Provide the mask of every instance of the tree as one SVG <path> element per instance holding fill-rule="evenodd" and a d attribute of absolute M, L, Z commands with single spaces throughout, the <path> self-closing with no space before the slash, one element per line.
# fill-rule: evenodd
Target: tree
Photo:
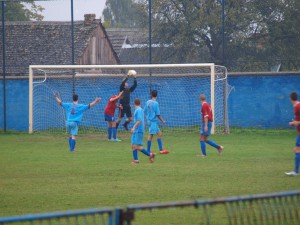
<path fill-rule="evenodd" d="M 134 28 L 139 28 L 144 27 L 147 20 L 147 13 L 144 12 L 143 8 L 143 4 L 137 1 L 131 0 L 107 0 L 106 2 L 106 6 L 103 12 L 104 23 L 106 27 L 111 27 Z"/>
<path fill-rule="evenodd" d="M 261 14 L 265 15 L 263 18 L 267 28 L 267 36 L 266 51 L 269 59 L 272 59 L 277 62 L 282 64 L 284 70 L 299 70 L 300 66 L 300 26 L 299 28 L 300 19 L 299 15 L 300 9 L 300 2 L 296 0 L 267 0 L 258 4 L 258 8 Z"/>
<path fill-rule="evenodd" d="M 280 63 L 285 66 L 288 70 L 294 70 L 300 67 L 300 28 L 299 24 L 300 0 L 225 0 L 225 33 L 223 33 L 222 20 L 222 0 L 153 0 L 152 5 L 152 43 L 161 46 L 160 59 L 169 59 L 168 62 L 178 63 L 193 62 L 210 62 L 221 63 L 233 70 L 248 71 L 261 71 L 270 70 L 271 66 Z M 103 14 L 107 20 L 112 21 L 111 25 L 116 27 L 133 27 L 141 21 L 143 21 L 143 27 L 147 28 L 148 5 L 149 1 L 143 0 L 136 2 L 129 0 L 122 0 L 127 6 L 121 4 L 119 0 L 107 0 L 107 6 L 106 10 Z M 132 13 L 133 8 L 136 12 Z M 223 47 L 225 51 L 223 56 Z"/>
<path fill-rule="evenodd" d="M 153 34 L 157 40 L 168 43 L 176 49 L 176 54 L 187 61 L 197 62 L 201 59 L 207 61 L 211 61 L 219 63 L 223 61 L 222 56 L 223 39 L 222 28 L 222 0 L 162 0 L 154 3 L 153 8 Z M 225 12 L 226 16 L 225 25 L 225 38 L 227 44 L 226 49 L 226 60 L 229 60 L 229 56 L 233 53 L 242 48 L 247 48 L 246 40 L 261 29 L 259 21 L 260 17 L 256 12 L 254 6 L 254 1 L 226 0 L 226 4 Z M 203 59 L 203 51 L 206 55 Z"/>
<path fill-rule="evenodd" d="M 23 2 L 10 2 L 6 1 L 4 2 L 5 16 L 5 21 L 26 21 L 35 20 L 42 21 L 44 17 L 40 14 L 44 9 L 44 8 L 38 5 L 33 1 Z M 2 16 L 2 7 L 0 7 L 0 13 Z M 2 20 L 1 16 L 0 20 Z"/>

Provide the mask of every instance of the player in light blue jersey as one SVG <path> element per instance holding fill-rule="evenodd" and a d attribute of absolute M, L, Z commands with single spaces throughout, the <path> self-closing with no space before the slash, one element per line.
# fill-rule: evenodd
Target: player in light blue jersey
<path fill-rule="evenodd" d="M 131 130 L 132 136 L 131 142 L 132 146 L 133 155 L 134 161 L 133 159 L 132 164 L 139 164 L 138 155 L 138 151 L 140 151 L 146 155 L 149 156 L 150 163 L 153 163 L 154 161 L 155 154 L 151 153 L 145 149 L 143 147 L 144 124 L 144 112 L 142 108 L 140 106 L 140 99 L 136 98 L 134 101 L 135 110 L 134 115 L 134 125 Z"/>
<path fill-rule="evenodd" d="M 91 103 L 87 105 L 82 104 L 78 104 L 78 95 L 74 94 L 73 97 L 73 102 L 71 103 L 63 103 L 56 93 L 54 93 L 55 98 L 58 104 L 62 106 L 64 109 L 66 113 L 66 119 L 67 117 L 66 125 L 68 129 L 70 135 L 69 139 L 69 143 L 70 151 L 73 152 L 75 151 L 76 139 L 76 137 L 78 133 L 78 126 L 80 122 L 82 119 L 83 113 L 88 109 L 92 107 L 98 102 L 102 99 L 101 98 L 97 98 Z"/>
<path fill-rule="evenodd" d="M 152 139 L 154 134 L 157 134 L 157 141 L 160 153 L 161 154 L 168 154 L 169 152 L 168 150 L 164 149 L 163 150 L 162 141 L 162 133 L 159 128 L 158 123 L 159 119 L 164 125 L 165 122 L 160 114 L 159 104 L 158 103 L 156 99 L 157 99 L 157 92 L 156 90 L 152 90 L 151 95 L 151 100 L 148 100 L 144 109 L 145 114 L 146 116 L 147 124 L 149 127 L 149 134 L 147 144 L 147 149 L 150 154 L 151 150 L 151 145 Z"/>

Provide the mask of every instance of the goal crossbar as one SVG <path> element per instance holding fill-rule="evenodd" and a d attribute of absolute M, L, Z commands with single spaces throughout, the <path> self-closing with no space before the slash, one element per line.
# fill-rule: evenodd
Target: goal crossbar
<path fill-rule="evenodd" d="M 195 64 L 142 64 L 122 65 L 30 65 L 28 70 L 33 69 L 105 69 L 103 68 L 112 69 L 120 69 L 141 68 L 173 68 L 178 68 L 199 67 L 212 67 L 216 65 L 213 63 L 197 63 Z"/>

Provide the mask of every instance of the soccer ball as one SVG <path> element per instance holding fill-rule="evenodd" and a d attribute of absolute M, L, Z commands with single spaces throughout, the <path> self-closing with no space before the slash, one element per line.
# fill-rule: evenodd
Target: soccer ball
<path fill-rule="evenodd" d="M 128 73 L 129 76 L 133 77 L 137 76 L 135 75 L 137 74 L 135 70 L 129 70 Z"/>

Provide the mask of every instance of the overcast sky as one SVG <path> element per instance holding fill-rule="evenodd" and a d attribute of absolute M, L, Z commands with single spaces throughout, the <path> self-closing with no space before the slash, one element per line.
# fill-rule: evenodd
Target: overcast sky
<path fill-rule="evenodd" d="M 43 12 L 44 17 L 44 21 L 70 21 L 71 19 L 71 0 L 57 0 L 55 1 L 36 1 L 36 4 L 43 6 L 45 9 Z M 84 14 L 92 13 L 96 14 L 96 18 L 98 19 L 102 16 L 102 12 L 105 6 L 105 4 L 106 0 L 73 0 L 74 12 L 74 20 L 83 20 L 84 18 Z"/>

